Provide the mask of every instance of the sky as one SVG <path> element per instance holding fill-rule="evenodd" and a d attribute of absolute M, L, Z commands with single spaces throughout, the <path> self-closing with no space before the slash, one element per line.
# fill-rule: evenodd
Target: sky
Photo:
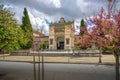
<path fill-rule="evenodd" d="M 75 23 L 75 27 L 76 26 L 80 24 L 80 20 L 83 18 L 85 18 L 93 16 L 99 12 L 102 6 L 103 7 L 107 10 L 107 0 L 0 0 L 0 2 L 4 4 L 4 7 L 8 8 L 11 11 L 16 13 L 15 16 L 17 19 L 20 25 L 21 23 L 22 18 L 23 14 L 23 10 L 25 6 L 26 7 L 28 11 L 29 15 L 33 28 L 39 30 L 43 27 L 44 29 L 42 32 L 47 35 L 49 34 L 49 23 L 51 23 L 58 22 L 61 17 L 64 17 L 66 21 L 73 21 L 74 19 Z M 116 8 L 120 9 L 120 1 L 118 0 L 117 0 L 116 4 Z"/>

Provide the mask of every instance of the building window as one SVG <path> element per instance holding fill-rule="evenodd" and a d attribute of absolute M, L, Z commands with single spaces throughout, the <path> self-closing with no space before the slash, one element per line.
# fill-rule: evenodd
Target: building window
<path fill-rule="evenodd" d="M 68 38 L 66 38 L 66 44 L 69 45 L 70 41 L 70 39 Z"/>
<path fill-rule="evenodd" d="M 50 39 L 50 45 L 53 45 L 53 39 Z"/>

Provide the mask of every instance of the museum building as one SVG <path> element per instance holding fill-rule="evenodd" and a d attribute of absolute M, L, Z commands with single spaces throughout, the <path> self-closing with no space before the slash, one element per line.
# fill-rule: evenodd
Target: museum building
<path fill-rule="evenodd" d="M 57 22 L 53 23 L 52 22 L 49 26 L 49 34 L 50 35 L 46 36 L 40 32 L 34 32 L 33 35 L 34 36 L 33 43 L 35 50 L 40 49 L 40 46 L 38 46 L 42 43 L 44 43 L 48 46 L 47 47 L 46 49 L 53 50 L 66 50 L 74 48 L 74 35 L 75 37 L 73 29 L 74 27 L 74 21 L 68 21 L 67 23 L 63 17 Z"/>
<path fill-rule="evenodd" d="M 64 50 L 68 49 L 72 49 L 74 46 L 74 31 L 72 30 L 74 27 L 74 21 L 68 21 L 67 23 L 63 17 L 61 18 L 60 18 L 59 22 L 55 23 L 52 23 L 49 27 L 49 49 L 53 49 L 55 50 L 62 49 L 66 49 Z"/>

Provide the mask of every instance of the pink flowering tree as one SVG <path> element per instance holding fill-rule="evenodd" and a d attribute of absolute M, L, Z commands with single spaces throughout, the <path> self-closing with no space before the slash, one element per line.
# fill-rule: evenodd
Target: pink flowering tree
<path fill-rule="evenodd" d="M 80 30 L 80 32 L 78 36 L 75 36 L 76 40 L 75 41 L 75 45 L 80 46 L 77 48 L 83 49 L 85 49 L 90 45 L 86 44 L 86 43 L 85 39 L 86 40 L 84 37 L 88 37 L 86 36 L 87 32 L 86 24 L 83 18 L 81 21 L 81 23 L 79 28 Z M 84 42 L 85 42 L 85 43 L 84 43 Z"/>
<path fill-rule="evenodd" d="M 104 9 L 102 9 L 100 14 L 99 14 L 92 19 L 89 19 L 96 25 L 92 28 L 92 32 L 90 34 L 92 38 L 89 40 L 90 44 L 95 44 L 100 50 L 104 48 L 111 49 L 114 53 L 116 61 L 116 80 L 119 80 L 119 62 L 120 46 L 120 11 L 118 11 L 113 15 L 106 14 L 105 16 L 104 11 Z"/>
<path fill-rule="evenodd" d="M 114 43 L 112 43 L 115 57 L 116 61 L 116 80 L 119 80 L 119 63 L 120 49 L 120 11 L 117 11 L 115 15 L 113 15 L 113 16 L 115 23 L 115 29 L 113 33 L 112 34 L 112 42 Z"/>
<path fill-rule="evenodd" d="M 116 80 L 119 80 L 119 63 L 120 47 L 120 11 L 111 12 L 113 11 L 112 8 L 116 0 L 113 0 L 113 4 L 111 4 L 112 2 L 112 0 L 107 0 L 109 1 L 108 4 L 108 13 L 105 13 L 104 9 L 102 8 L 100 12 L 95 16 L 94 17 L 89 19 L 94 25 L 92 28 L 88 29 L 88 32 L 86 34 L 80 35 L 76 38 L 78 38 L 76 42 L 76 44 L 78 44 L 80 46 L 85 46 L 94 45 L 100 49 L 100 51 L 105 48 L 108 49 L 112 50 L 114 55 L 115 55 L 116 63 Z M 102 57 L 98 58 L 101 59 L 101 58 Z M 98 61 L 101 62 L 101 60 Z"/>
<path fill-rule="evenodd" d="M 99 14 L 98 14 L 92 18 L 90 18 L 90 20 L 94 25 L 90 30 L 89 28 L 88 33 L 84 34 L 79 36 L 79 41 L 77 42 L 80 46 L 84 46 L 93 45 L 97 46 L 100 51 L 105 48 L 107 49 L 111 49 L 112 50 L 114 55 L 115 55 L 116 63 L 116 80 L 119 80 L 119 63 L 120 47 L 120 11 L 116 11 L 114 14 L 110 14 L 109 11 L 107 14 L 105 13 L 103 8 L 102 8 Z"/>

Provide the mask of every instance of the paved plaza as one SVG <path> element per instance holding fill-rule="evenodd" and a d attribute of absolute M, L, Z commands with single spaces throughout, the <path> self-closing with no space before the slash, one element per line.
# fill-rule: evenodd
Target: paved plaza
<path fill-rule="evenodd" d="M 56 62 L 63 63 L 93 63 L 97 64 L 99 61 L 99 57 L 73 57 L 75 56 L 71 57 L 62 57 L 64 56 L 57 57 L 53 57 L 45 56 L 44 58 L 44 62 L 51 63 L 58 63 Z M 2 61 L 10 61 L 25 62 L 33 62 L 33 56 L 14 56 L 6 55 L 4 58 L 1 54 L 0 59 Z M 115 62 L 115 57 L 112 55 L 102 55 L 102 59 L 101 57 L 102 61 L 102 64 L 114 64 Z M 35 61 L 38 62 L 38 56 L 35 56 Z M 41 59 L 41 57 L 39 58 Z M 43 60 L 39 60 L 41 61 Z"/>
<path fill-rule="evenodd" d="M 43 80 L 115 80 L 115 59 L 114 55 L 106 54 L 108 55 L 102 55 L 102 63 L 98 63 L 99 61 L 99 57 L 88 57 L 68 56 L 59 56 L 55 57 L 49 56 L 44 56 L 44 75 L 45 79 Z M 3 55 L 5 56 L 1 55 L 0 56 L 0 80 L 34 80 L 34 69 L 33 60 L 33 56 L 12 56 L 8 54 Z M 35 60 L 36 64 L 35 63 L 36 74 L 36 78 L 38 78 L 38 56 L 35 56 Z M 42 56 L 40 56 L 40 62 L 42 62 Z M 40 66 L 40 72 L 42 68 L 42 67 L 41 63 Z"/>
<path fill-rule="evenodd" d="M 105 65 L 89 64 L 67 64 L 49 63 L 45 63 L 44 66 L 44 80 L 115 80 L 115 66 L 111 65 Z M 0 80 L 34 80 L 34 73 L 33 64 L 31 63 L 15 62 L 2 62 L 1 60 L 0 65 L 0 72 L 5 75 L 3 76 L 2 77 L 1 75 Z M 36 76 L 38 73 L 38 66 L 36 63 Z M 41 68 L 41 66 L 39 67 Z M 41 69 L 39 70 L 41 71 Z"/>

